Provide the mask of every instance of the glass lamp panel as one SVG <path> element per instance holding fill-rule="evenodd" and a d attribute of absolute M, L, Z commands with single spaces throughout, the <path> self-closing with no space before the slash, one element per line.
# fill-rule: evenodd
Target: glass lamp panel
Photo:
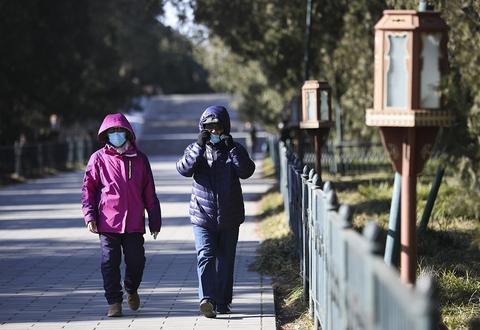
<path fill-rule="evenodd" d="M 407 60 L 408 56 L 407 43 L 407 35 L 389 35 L 388 38 L 390 46 L 387 56 L 387 60 L 389 60 L 389 65 L 386 82 L 387 83 L 386 100 L 386 107 L 402 108 L 406 108 L 407 104 L 407 89 L 408 77 Z"/>
<path fill-rule="evenodd" d="M 307 98 L 306 96 L 307 104 L 306 103 L 307 111 L 307 121 L 316 120 L 317 120 L 317 111 L 316 92 L 313 90 L 307 90 Z"/>
<path fill-rule="evenodd" d="M 326 91 L 321 91 L 321 96 L 320 115 L 320 120 L 324 121 L 328 121 L 330 120 L 329 115 L 328 96 L 328 92 Z"/>
<path fill-rule="evenodd" d="M 440 106 L 440 95 L 439 88 L 441 76 L 440 69 L 440 49 L 441 33 L 422 33 L 421 37 L 422 43 L 422 52 L 421 54 L 422 64 L 420 90 L 420 104 L 421 108 L 432 109 L 438 109 Z"/>

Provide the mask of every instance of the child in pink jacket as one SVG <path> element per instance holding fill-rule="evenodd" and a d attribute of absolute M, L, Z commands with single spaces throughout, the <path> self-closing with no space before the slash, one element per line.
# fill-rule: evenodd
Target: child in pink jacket
<path fill-rule="evenodd" d="M 145 209 L 148 214 L 148 223 L 150 232 L 155 240 L 161 228 L 161 214 L 159 201 L 156 195 L 153 177 L 148 158 L 137 149 L 135 142 L 135 134 L 129 122 L 123 114 L 118 113 L 106 115 L 98 132 L 98 140 L 106 145 L 92 154 L 86 168 L 82 192 L 82 208 L 86 225 L 90 232 L 99 234 L 102 252 L 101 268 L 103 279 L 106 299 L 109 305 L 108 316 L 112 317 L 121 316 L 123 296 L 120 269 L 122 250 L 125 257 L 126 270 L 123 283 L 127 296 L 128 305 L 133 310 L 137 310 L 141 302 L 137 291 L 142 279 L 145 262 L 144 240 L 143 236 L 145 232 Z"/>

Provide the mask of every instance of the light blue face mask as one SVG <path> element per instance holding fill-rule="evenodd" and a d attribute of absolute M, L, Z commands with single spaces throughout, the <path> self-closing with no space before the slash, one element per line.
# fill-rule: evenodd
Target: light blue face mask
<path fill-rule="evenodd" d="M 109 142 L 114 146 L 116 147 L 120 147 L 124 145 L 126 141 L 126 132 L 111 132 L 113 133 L 108 133 Z"/>
<path fill-rule="evenodd" d="M 211 143 L 216 144 L 220 142 L 220 137 L 219 135 L 211 134 L 210 135 L 210 141 Z"/>

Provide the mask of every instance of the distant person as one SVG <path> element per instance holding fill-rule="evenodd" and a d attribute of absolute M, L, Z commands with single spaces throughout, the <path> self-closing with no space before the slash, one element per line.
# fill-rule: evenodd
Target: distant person
<path fill-rule="evenodd" d="M 121 281 L 120 263 L 123 249 L 125 264 L 124 288 L 127 293 L 127 299 L 130 309 L 137 310 L 140 304 L 140 299 L 137 291 L 142 279 L 145 263 L 144 237 L 145 229 L 145 208 L 147 212 L 150 232 L 155 240 L 161 228 L 161 214 L 159 201 L 156 195 L 153 177 L 148 158 L 137 149 L 135 142 L 135 134 L 130 124 L 124 115 L 118 113 L 106 115 L 98 132 L 98 140 L 105 144 L 103 148 L 92 154 L 85 171 L 82 193 L 82 208 L 86 225 L 90 232 L 99 234 L 101 249 L 101 268 L 106 299 L 109 305 L 108 317 L 117 317 L 122 315 L 122 307 L 123 295 Z"/>
<path fill-rule="evenodd" d="M 257 132 L 256 128 L 254 124 L 248 121 L 245 125 L 246 130 L 247 128 L 248 134 L 246 140 L 246 142 L 249 152 L 253 159 L 255 153 L 257 141 Z"/>
<path fill-rule="evenodd" d="M 222 106 L 210 106 L 201 115 L 199 126 L 200 133 L 196 142 L 189 145 L 186 149 L 183 156 L 177 161 L 176 168 L 181 175 L 188 177 L 193 177 L 192 192 L 190 204 L 190 220 L 193 225 L 197 255 L 197 269 L 199 284 L 199 290 L 200 310 L 205 317 L 212 318 L 218 313 L 223 314 L 231 313 L 230 305 L 232 301 L 235 256 L 240 224 L 244 222 L 245 216 L 243 197 L 239 179 L 249 178 L 254 172 L 256 166 L 243 146 L 235 142 L 230 134 L 230 119 L 227 110 Z"/>

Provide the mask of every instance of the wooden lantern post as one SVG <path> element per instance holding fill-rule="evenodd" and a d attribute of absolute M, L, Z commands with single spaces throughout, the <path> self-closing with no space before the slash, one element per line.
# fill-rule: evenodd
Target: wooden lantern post
<path fill-rule="evenodd" d="M 307 80 L 302 87 L 302 118 L 300 124 L 300 129 L 306 129 L 309 134 L 313 136 L 314 140 L 315 156 L 315 171 L 321 179 L 321 148 L 327 137 L 330 129 L 333 125 L 331 105 L 331 88 L 327 81 Z"/>
<path fill-rule="evenodd" d="M 452 125 L 454 117 L 451 111 L 442 109 L 443 100 L 439 90 L 441 79 L 447 68 L 447 26 L 438 12 L 430 11 L 398 10 L 387 10 L 375 27 L 374 98 L 374 107 L 366 111 L 366 125 L 380 127 L 383 146 L 387 151 L 396 171 L 402 174 L 401 191 L 401 245 L 400 274 L 402 282 L 410 285 L 415 283 L 417 262 L 416 221 L 416 182 L 417 176 L 430 156 L 439 128 Z"/>
<path fill-rule="evenodd" d="M 293 149 L 297 154 L 299 159 L 303 162 L 303 138 L 302 140 L 303 135 L 300 126 L 301 117 L 302 117 L 301 95 L 295 95 L 289 102 L 287 107 L 287 111 L 289 111 L 290 119 L 289 124 L 289 128 L 293 134 Z"/>

